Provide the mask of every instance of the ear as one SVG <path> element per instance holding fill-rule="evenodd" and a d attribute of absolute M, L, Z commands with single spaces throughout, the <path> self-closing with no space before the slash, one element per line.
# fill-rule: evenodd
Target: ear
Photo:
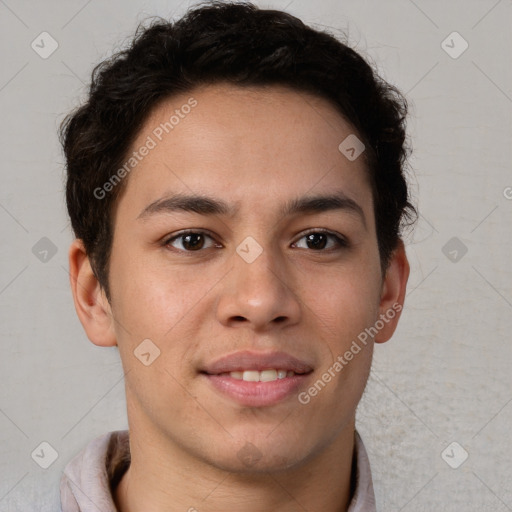
<path fill-rule="evenodd" d="M 373 340 L 377 343 L 383 343 L 389 340 L 393 334 L 397 326 L 403 307 L 406 291 L 406 287 L 410 271 L 410 267 L 407 258 L 403 241 L 401 239 L 398 244 L 392 255 L 383 281 L 379 309 L 379 318 L 384 325 L 378 332 Z"/>
<path fill-rule="evenodd" d="M 93 272 L 90 262 L 81 239 L 75 239 L 70 246 L 68 254 L 69 264 L 70 282 L 76 311 L 82 325 L 90 341 L 99 346 L 116 346 L 117 342 L 114 329 L 112 311 L 105 294 Z"/>

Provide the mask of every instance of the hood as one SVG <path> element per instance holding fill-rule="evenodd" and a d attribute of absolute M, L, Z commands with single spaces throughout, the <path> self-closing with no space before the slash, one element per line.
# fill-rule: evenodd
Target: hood
<path fill-rule="evenodd" d="M 111 490 L 111 485 L 116 485 L 129 465 L 129 430 L 122 430 L 107 433 L 93 440 L 77 455 L 66 465 L 60 481 L 61 507 L 61 512 L 117 512 Z"/>

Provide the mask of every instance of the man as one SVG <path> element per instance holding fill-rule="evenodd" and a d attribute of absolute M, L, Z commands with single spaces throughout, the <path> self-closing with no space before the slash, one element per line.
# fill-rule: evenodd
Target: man
<path fill-rule="evenodd" d="M 67 466 L 61 480 L 62 512 L 290 511 L 359 512 L 376 510 L 369 461 L 361 438 L 355 428 L 355 412 L 369 376 L 374 345 L 392 337 L 402 310 L 409 268 L 399 228 L 414 215 L 404 175 L 406 102 L 397 90 L 379 78 L 358 54 L 328 34 L 315 31 L 291 15 L 246 4 L 215 2 L 194 8 L 176 23 L 158 21 L 138 32 L 131 46 L 96 68 L 88 101 L 64 121 L 61 134 L 67 161 L 67 204 L 76 238 L 69 250 L 71 285 L 77 313 L 90 341 L 99 346 L 118 346 L 124 370 L 129 431 L 110 432 L 89 443 Z"/>

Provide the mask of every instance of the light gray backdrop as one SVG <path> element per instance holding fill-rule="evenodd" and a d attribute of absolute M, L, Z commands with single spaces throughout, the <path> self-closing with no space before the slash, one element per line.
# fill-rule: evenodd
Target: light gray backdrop
<path fill-rule="evenodd" d="M 512 96 L 512 4 L 511 0 L 449 1 L 276 0 L 263 6 L 284 8 L 314 26 L 347 31 L 354 47 L 369 56 L 385 78 L 403 90 L 412 105 L 409 129 L 415 152 L 410 162 L 415 174 L 413 189 L 422 216 L 414 234 L 407 239 L 412 270 L 406 308 L 394 339 L 376 348 L 372 374 L 358 412 L 358 427 L 370 455 L 379 511 L 385 512 L 452 511 L 512 511 L 512 346 L 511 225 L 512 215 L 511 130 Z M 152 14 L 177 18 L 189 7 L 187 1 L 0 0 L 1 67 L 0 71 L 1 143 L 0 218 L 1 233 L 0 258 L 1 385 L 0 390 L 0 511 L 58 511 L 60 474 L 67 462 L 93 438 L 110 430 L 127 428 L 122 369 L 116 348 L 98 348 L 88 341 L 75 314 L 68 281 L 67 249 L 72 239 L 64 207 L 63 184 L 63 159 L 55 131 L 61 119 L 84 95 L 92 66 L 126 42 L 140 21 Z"/>

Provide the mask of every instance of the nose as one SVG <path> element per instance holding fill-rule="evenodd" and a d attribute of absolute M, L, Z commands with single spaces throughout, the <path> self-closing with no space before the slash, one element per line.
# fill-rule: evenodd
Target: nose
<path fill-rule="evenodd" d="M 217 304 L 217 319 L 226 327 L 249 327 L 255 331 L 264 331 L 274 328 L 278 325 L 282 327 L 293 325 L 299 321 L 301 310 L 301 305 L 295 291 L 294 279 L 287 270 L 285 262 L 276 254 L 264 248 L 261 253 L 254 261 L 246 260 L 235 251 L 233 255 L 233 267 L 226 277 L 222 282 L 222 286 Z"/>

